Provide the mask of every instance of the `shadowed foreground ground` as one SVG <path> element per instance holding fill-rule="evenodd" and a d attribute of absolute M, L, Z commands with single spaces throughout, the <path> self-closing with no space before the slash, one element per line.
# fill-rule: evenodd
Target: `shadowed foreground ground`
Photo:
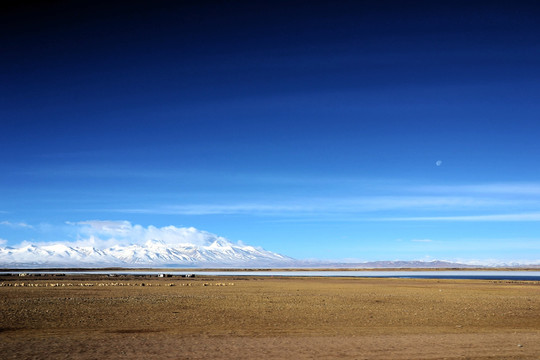
<path fill-rule="evenodd" d="M 109 358 L 172 359 L 284 359 L 297 358 L 411 359 L 540 359 L 540 282 L 395 279 L 320 278 L 252 278 L 230 277 L 185 279 L 177 278 L 106 277 L 94 276 L 36 278 L 0 277 L 0 332 L 0 352 L 2 359 L 86 359 Z"/>

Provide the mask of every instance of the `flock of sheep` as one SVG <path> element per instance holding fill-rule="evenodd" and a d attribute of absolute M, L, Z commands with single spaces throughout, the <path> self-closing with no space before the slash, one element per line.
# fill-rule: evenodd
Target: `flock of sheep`
<path fill-rule="evenodd" d="M 163 284 L 155 283 L 124 283 L 120 282 L 98 283 L 32 283 L 17 282 L 13 283 L 0 283 L 0 287 L 89 287 L 96 286 L 100 287 L 117 286 L 193 286 L 197 284 L 201 284 L 203 286 L 234 286 L 234 283 L 184 283 L 180 284 L 172 283 Z"/>

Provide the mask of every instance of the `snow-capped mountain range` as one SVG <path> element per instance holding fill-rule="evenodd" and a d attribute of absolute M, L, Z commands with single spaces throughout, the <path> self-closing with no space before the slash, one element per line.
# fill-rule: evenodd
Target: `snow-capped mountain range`
<path fill-rule="evenodd" d="M 273 268 L 460 268 L 489 266 L 508 267 L 527 267 L 536 268 L 540 265 L 540 261 L 529 263 L 478 262 L 466 264 L 447 261 L 392 261 L 348 262 L 313 260 L 296 260 L 286 256 L 242 243 L 235 244 L 223 237 L 191 227 L 182 227 L 168 226 L 162 227 L 134 225 L 127 221 L 109 221 L 94 220 L 67 224 L 76 230 L 75 241 L 39 243 L 23 243 L 17 246 L 0 247 L 0 268 L 70 268 L 113 267 L 138 268 L 145 267 L 174 267 Z"/>
<path fill-rule="evenodd" d="M 0 248 L 0 267 L 100 267 L 119 266 L 124 267 L 197 266 L 270 266 L 289 263 L 292 259 L 282 255 L 259 248 L 247 245 L 234 244 L 221 237 L 211 236 L 210 241 L 200 244 L 186 242 L 181 239 L 175 245 L 159 239 L 150 239 L 143 244 L 117 245 L 102 249 L 90 246 L 74 246 L 60 243 L 41 245 L 27 245 L 19 247 L 8 247 Z"/>

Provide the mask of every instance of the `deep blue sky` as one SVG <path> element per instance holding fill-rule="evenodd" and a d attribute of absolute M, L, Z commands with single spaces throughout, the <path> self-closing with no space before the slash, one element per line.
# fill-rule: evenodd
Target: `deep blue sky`
<path fill-rule="evenodd" d="M 200 1 L 137 2 L 65 1 L 46 2 L 6 1 L 0 14 L 0 155 L 0 237 L 4 244 L 73 240 L 78 234 L 65 223 L 93 220 L 125 220 L 145 226 L 191 226 L 298 258 L 378 260 L 421 259 L 540 261 L 540 40 L 540 5 L 531 1 L 245 1 L 218 2 Z"/>

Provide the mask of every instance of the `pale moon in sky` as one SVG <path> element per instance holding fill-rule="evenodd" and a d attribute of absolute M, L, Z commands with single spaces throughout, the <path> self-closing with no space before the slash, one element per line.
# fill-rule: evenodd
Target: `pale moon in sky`
<path fill-rule="evenodd" d="M 436 166 L 441 166 L 442 165 L 442 161 L 441 160 L 437 160 L 436 162 Z"/>

